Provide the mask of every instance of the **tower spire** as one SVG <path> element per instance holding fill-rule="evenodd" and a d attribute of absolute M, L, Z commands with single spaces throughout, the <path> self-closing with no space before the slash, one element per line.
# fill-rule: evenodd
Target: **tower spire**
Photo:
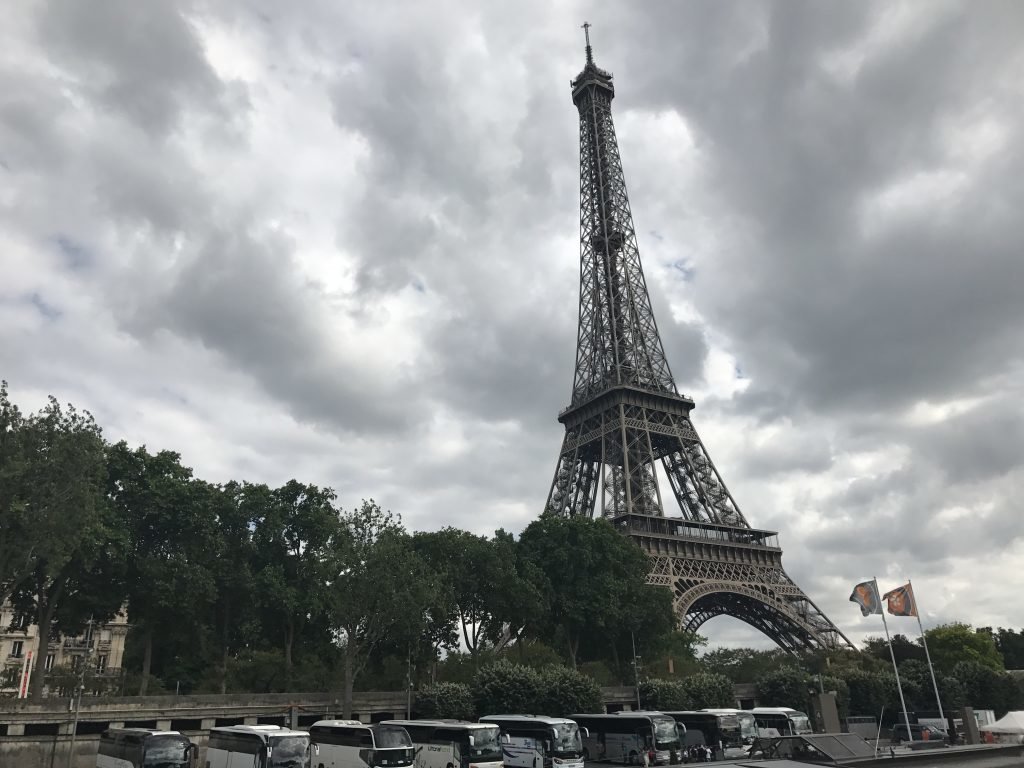
<path fill-rule="evenodd" d="M 592 25 L 588 22 L 584 22 L 582 26 L 585 33 L 586 47 L 586 58 L 588 64 L 593 64 L 592 48 L 589 37 L 589 29 Z"/>

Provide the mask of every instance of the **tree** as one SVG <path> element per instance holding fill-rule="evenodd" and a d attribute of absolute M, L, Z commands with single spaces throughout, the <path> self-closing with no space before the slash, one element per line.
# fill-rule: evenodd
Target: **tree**
<path fill-rule="evenodd" d="M 733 691 L 733 684 L 726 676 L 716 673 L 700 672 L 684 678 L 681 682 L 683 690 L 693 709 L 717 708 L 726 708 L 735 706 L 736 700 Z"/>
<path fill-rule="evenodd" d="M 383 510 L 372 499 L 363 503 L 361 508 L 342 515 L 341 524 L 344 535 L 338 561 L 340 567 L 332 576 L 326 586 L 331 598 L 331 613 L 342 648 L 344 684 L 343 706 L 344 718 L 350 718 L 355 679 L 365 666 L 371 652 L 394 633 L 408 633 L 410 627 L 422 627 L 422 605 L 429 601 L 428 567 L 414 550 L 398 518 Z"/>
<path fill-rule="evenodd" d="M 1009 670 L 1019 670 L 1024 669 L 1024 631 L 1016 631 L 1012 629 L 999 628 L 994 638 L 997 649 L 1003 657 L 1005 668 Z"/>
<path fill-rule="evenodd" d="M 326 583 L 338 569 L 337 557 L 348 543 L 347 532 L 340 527 L 337 513 L 332 503 L 336 496 L 332 490 L 291 480 L 279 489 L 271 490 L 263 485 L 247 485 L 242 490 L 242 513 L 254 523 L 253 541 L 256 558 L 254 577 L 262 610 L 268 618 L 265 629 L 278 638 L 284 654 L 285 687 L 291 689 L 295 664 L 294 652 L 307 626 L 324 616 L 328 608 Z"/>
<path fill-rule="evenodd" d="M 767 673 L 784 665 L 792 659 L 785 652 L 778 649 L 768 650 L 758 650 L 746 648 L 717 648 L 709 651 L 699 658 L 703 669 L 725 675 L 734 683 L 746 683 L 758 679 Z"/>
<path fill-rule="evenodd" d="M 501 637 L 503 626 L 501 618 L 495 615 L 496 595 L 504 594 L 514 587 L 516 577 L 515 564 L 499 556 L 494 544 L 486 538 L 449 527 L 436 532 L 416 534 L 413 539 L 416 548 L 426 559 L 435 571 L 446 576 L 444 590 L 449 596 L 460 626 L 464 645 L 474 658 L 482 648 L 495 645 Z"/>
<path fill-rule="evenodd" d="M 18 407 L 9 400 L 7 382 L 3 380 L 0 384 L 0 606 L 6 602 L 32 573 L 39 556 L 41 544 L 45 541 L 38 526 L 32 524 L 32 515 L 26 498 L 29 491 L 25 480 L 29 465 L 29 458 L 26 454 L 24 440 L 25 421 Z"/>
<path fill-rule="evenodd" d="M 923 647 L 920 643 L 909 640 L 905 635 L 896 634 L 891 637 L 892 647 L 892 653 L 895 657 L 897 665 L 907 660 L 925 661 L 925 652 Z M 884 662 L 892 664 L 889 646 L 884 638 L 868 637 L 864 642 L 866 652 L 872 656 Z"/>
<path fill-rule="evenodd" d="M 1004 671 L 997 671 L 987 664 L 974 660 L 966 660 L 956 664 L 953 670 L 953 676 L 963 684 L 966 705 L 981 709 L 993 709 L 999 717 L 1022 704 L 1019 689 L 1012 676 Z"/>
<path fill-rule="evenodd" d="M 417 692 L 414 709 L 417 717 L 428 719 L 446 719 L 471 720 L 475 718 L 472 690 L 468 685 L 460 683 L 441 682 L 426 686 Z"/>
<path fill-rule="evenodd" d="M 476 675 L 472 686 L 476 711 L 480 716 L 508 712 L 532 712 L 543 696 L 543 686 L 540 673 L 532 668 L 514 664 L 505 660 L 501 660 L 480 668 Z"/>
<path fill-rule="evenodd" d="M 543 640 L 561 643 L 566 650 L 570 665 L 575 669 L 581 638 L 588 633 L 619 633 L 627 614 L 629 601 L 644 589 L 656 589 L 645 585 L 649 563 L 646 555 L 633 543 L 615 531 L 607 521 L 575 517 L 569 518 L 546 515 L 527 526 L 519 540 L 525 558 L 532 562 L 539 577 L 538 590 L 543 599 L 537 630 Z"/>
<path fill-rule="evenodd" d="M 641 682 L 639 687 L 640 701 L 640 707 L 646 710 L 679 711 L 694 709 L 693 703 L 687 691 L 679 680 L 658 679 L 649 679 Z"/>
<path fill-rule="evenodd" d="M 64 410 L 52 396 L 45 408 L 27 419 L 19 420 L 6 398 L 6 387 L 0 390 L 0 418 L 4 419 L 4 465 L 2 469 L 4 516 L 15 524 L 12 540 L 21 544 L 25 558 L 5 567 L 6 588 L 18 610 L 34 616 L 42 643 L 48 639 L 68 595 L 85 582 L 112 542 L 119 540 L 103 493 L 105 472 L 104 447 L 100 429 L 89 412 L 78 412 L 70 404 Z M 35 665 L 30 684 L 32 701 L 41 700 L 45 670 L 43 664 Z M 80 608 L 93 596 L 78 591 Z M 77 617 L 72 609 L 64 621 L 69 627 Z M 118 582 L 113 580 L 107 593 L 117 594 Z M 23 514 L 29 516 L 31 532 L 25 531 Z M 104 565 L 113 565 L 117 560 L 108 558 Z"/>
<path fill-rule="evenodd" d="M 837 671 L 837 675 L 845 681 L 849 695 L 849 711 L 851 715 L 867 715 L 880 716 L 887 700 L 887 689 L 884 678 L 877 673 L 867 671 L 853 667 L 847 667 Z"/>
<path fill-rule="evenodd" d="M 540 685 L 541 689 L 540 710 L 543 714 L 554 717 L 563 717 L 576 713 L 597 713 L 604 710 L 601 688 L 593 679 L 577 671 L 560 666 L 550 666 L 540 671 Z"/>
<path fill-rule="evenodd" d="M 787 706 L 802 710 L 806 709 L 810 694 L 815 690 L 814 686 L 809 675 L 802 670 L 791 666 L 785 666 L 764 673 L 757 681 L 758 692 L 761 703 L 766 706 Z"/>
<path fill-rule="evenodd" d="M 952 623 L 939 626 L 925 632 L 932 661 L 936 669 L 945 672 L 952 672 L 956 665 L 964 661 L 973 661 L 995 670 L 1004 670 L 1003 662 L 992 636 L 989 632 L 973 630 L 970 625 L 959 623 Z"/>
<path fill-rule="evenodd" d="M 109 447 L 107 457 L 109 497 L 130 540 L 127 601 L 132 623 L 141 631 L 144 648 L 139 696 L 146 695 L 156 638 L 165 638 L 168 631 L 194 625 L 196 616 L 205 615 L 205 606 L 212 603 L 214 584 L 209 568 L 208 547 L 213 531 L 206 485 L 193 480 L 191 470 L 180 463 L 180 456 L 170 450 L 151 455 L 144 446 L 133 450 L 123 441 Z"/>

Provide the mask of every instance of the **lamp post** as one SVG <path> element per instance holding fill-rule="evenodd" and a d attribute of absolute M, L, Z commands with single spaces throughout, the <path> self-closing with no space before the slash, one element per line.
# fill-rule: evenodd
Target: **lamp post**
<path fill-rule="evenodd" d="M 73 716 L 70 742 L 67 759 L 67 767 L 71 768 L 73 761 L 81 699 L 84 688 L 85 674 L 89 664 L 92 653 L 92 633 L 93 621 L 91 617 L 87 623 L 85 642 L 85 653 L 81 658 L 78 684 L 72 694 Z"/>
<path fill-rule="evenodd" d="M 640 664 L 639 666 L 640 658 L 636 653 L 635 636 L 634 631 L 631 631 L 631 637 L 633 656 L 634 680 L 635 678 L 636 693 L 637 711 L 641 709 L 640 697 L 639 676 Z"/>

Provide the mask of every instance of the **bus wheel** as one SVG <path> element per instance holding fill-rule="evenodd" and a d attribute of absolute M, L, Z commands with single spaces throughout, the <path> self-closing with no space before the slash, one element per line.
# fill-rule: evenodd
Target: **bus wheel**
<path fill-rule="evenodd" d="M 630 751 L 628 758 L 628 765 L 639 765 L 639 754 L 635 751 Z"/>
<path fill-rule="evenodd" d="M 590 760 L 590 754 L 588 749 L 584 747 L 583 754 L 583 758 L 586 762 Z"/>

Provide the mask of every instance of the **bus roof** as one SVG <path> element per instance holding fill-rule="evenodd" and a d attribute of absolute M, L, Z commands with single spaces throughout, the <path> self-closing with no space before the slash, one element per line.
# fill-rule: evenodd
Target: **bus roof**
<path fill-rule="evenodd" d="M 131 727 L 123 727 L 119 728 L 110 728 L 104 733 L 114 737 L 119 734 L 134 735 L 142 737 L 151 736 L 164 736 L 166 735 L 179 736 L 183 735 L 178 731 L 170 730 L 160 730 Z"/>
<path fill-rule="evenodd" d="M 576 723 L 569 718 L 557 717 L 552 717 L 543 715 L 521 714 L 493 714 L 480 718 L 480 722 L 496 719 L 508 721 L 525 723 L 532 722 L 542 723 L 548 725 L 559 725 L 572 723 Z"/>
<path fill-rule="evenodd" d="M 756 707 L 749 711 L 755 714 L 805 714 L 804 712 L 787 707 Z"/>
<path fill-rule="evenodd" d="M 333 719 L 331 720 L 324 720 L 316 721 L 312 726 L 321 727 L 354 727 L 371 728 L 373 724 L 369 724 L 356 720 L 349 720 Z"/>
<path fill-rule="evenodd" d="M 706 708 L 701 711 L 719 714 L 740 714 L 744 713 L 753 714 L 752 710 L 747 710 L 736 708 Z"/>
<path fill-rule="evenodd" d="M 622 719 L 633 717 L 649 719 L 655 717 L 669 717 L 664 712 L 656 711 L 622 711 L 617 713 L 607 714 L 600 713 L 590 714 L 580 713 L 569 715 L 568 718 L 574 720 L 585 718 L 595 718 Z"/>
<path fill-rule="evenodd" d="M 475 729 L 494 726 L 493 724 L 451 719 L 424 719 L 422 720 L 390 720 L 382 721 L 382 724 L 395 725 L 403 726 L 407 724 L 417 726 L 421 726 L 425 725 L 439 727 L 450 727 L 471 728 Z"/>
<path fill-rule="evenodd" d="M 280 736 L 309 736 L 308 732 L 271 725 L 235 725 L 233 726 L 221 726 L 210 729 L 210 732 L 245 734 L 252 735 L 264 739 Z"/>

